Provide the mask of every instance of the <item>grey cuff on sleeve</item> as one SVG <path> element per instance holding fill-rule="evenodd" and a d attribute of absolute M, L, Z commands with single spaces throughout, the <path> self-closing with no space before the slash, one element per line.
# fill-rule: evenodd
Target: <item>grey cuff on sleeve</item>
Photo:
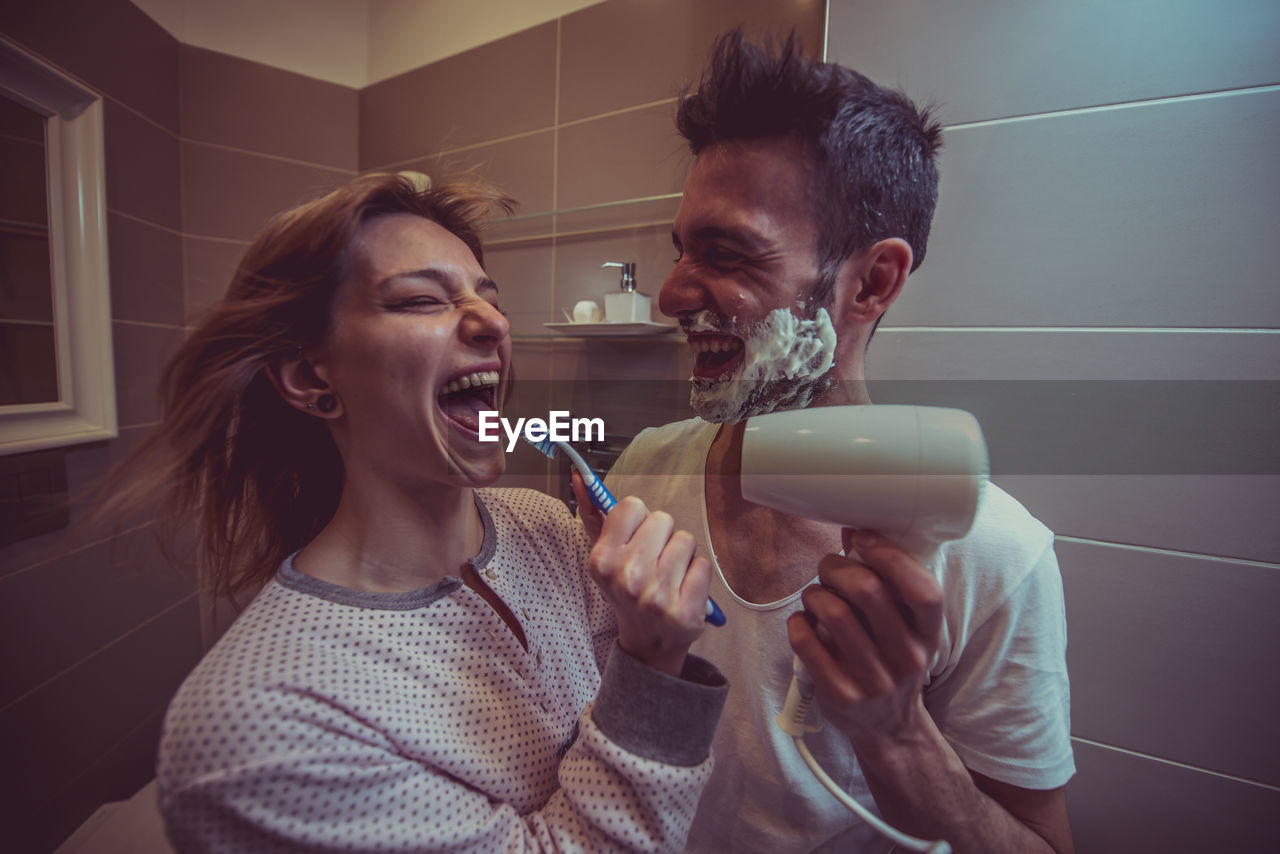
<path fill-rule="evenodd" d="M 592 718 L 604 735 L 627 751 L 647 759 L 675 766 L 692 767 L 706 760 L 728 690 L 728 682 L 713 665 L 693 655 L 687 656 L 680 679 L 650 668 L 625 652 L 615 644 L 604 671 L 601 687 L 592 709 Z"/>

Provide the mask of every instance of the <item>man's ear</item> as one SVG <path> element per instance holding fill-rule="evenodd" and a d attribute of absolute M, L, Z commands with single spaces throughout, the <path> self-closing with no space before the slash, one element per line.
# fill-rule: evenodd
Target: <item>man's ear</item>
<path fill-rule="evenodd" d="M 913 263 L 913 252 L 909 244 L 901 238 L 887 238 L 852 256 L 841 271 L 840 278 L 847 279 L 841 288 L 844 298 L 840 309 L 860 324 L 874 323 L 900 295 Z"/>
<path fill-rule="evenodd" d="M 322 417 L 337 417 L 341 408 L 329 404 L 337 401 L 336 397 L 329 391 L 330 385 L 322 376 L 323 372 L 314 368 L 302 354 L 298 353 L 277 359 L 266 368 L 266 374 L 286 403 L 298 410 Z M 329 398 L 318 405 L 317 401 L 322 398 Z"/>

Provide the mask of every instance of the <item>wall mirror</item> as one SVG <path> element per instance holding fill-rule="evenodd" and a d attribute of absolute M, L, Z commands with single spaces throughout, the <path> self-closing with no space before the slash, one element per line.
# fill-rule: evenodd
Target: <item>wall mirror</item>
<path fill-rule="evenodd" d="M 5 39 L 0 39 L 0 454 L 10 454 L 112 438 L 117 435 L 106 236 L 102 98 Z"/>

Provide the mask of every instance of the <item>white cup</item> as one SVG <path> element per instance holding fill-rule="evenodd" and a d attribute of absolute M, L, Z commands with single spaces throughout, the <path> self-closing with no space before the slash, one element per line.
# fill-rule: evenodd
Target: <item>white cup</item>
<path fill-rule="evenodd" d="M 602 318 L 601 310 L 599 306 L 595 301 L 589 300 L 584 300 L 576 303 L 573 310 L 573 322 L 583 324 L 600 322 Z"/>

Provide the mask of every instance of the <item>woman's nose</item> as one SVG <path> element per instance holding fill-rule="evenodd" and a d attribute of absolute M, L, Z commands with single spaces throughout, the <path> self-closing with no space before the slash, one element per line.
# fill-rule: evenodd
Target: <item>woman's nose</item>
<path fill-rule="evenodd" d="M 508 336 L 510 327 L 509 322 L 503 313 L 495 305 L 481 298 L 475 298 L 466 307 L 460 331 L 466 339 L 478 343 L 487 343 L 500 341 Z"/>

